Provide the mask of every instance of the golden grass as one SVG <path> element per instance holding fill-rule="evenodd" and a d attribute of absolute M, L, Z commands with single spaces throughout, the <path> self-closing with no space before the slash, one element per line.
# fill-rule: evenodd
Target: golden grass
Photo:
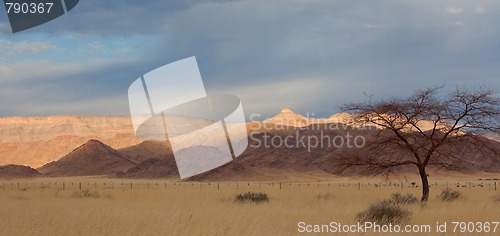
<path fill-rule="evenodd" d="M 178 183 L 155 180 L 125 180 L 109 179 L 76 178 L 72 179 L 47 179 L 27 181 L 0 181 L 0 235 L 295 235 L 299 234 L 297 224 L 302 221 L 311 224 L 327 224 L 334 221 L 344 224 L 353 224 L 357 213 L 367 208 L 371 203 L 390 198 L 392 193 L 412 193 L 419 198 L 421 188 L 393 186 L 376 187 L 377 181 L 371 180 L 356 180 L 307 184 L 282 184 L 281 190 L 278 183 L 220 183 L 218 187 L 216 183 Z M 443 181 L 431 188 L 430 202 L 423 208 L 418 204 L 408 207 L 413 214 L 411 224 L 430 224 L 434 232 L 435 222 L 447 222 L 450 231 L 452 221 L 478 222 L 493 221 L 500 221 L 500 201 L 494 201 L 494 196 L 500 195 L 500 191 L 495 191 L 490 183 L 485 181 L 485 187 L 463 187 L 457 188 L 450 182 L 449 186 L 461 191 L 464 197 L 456 202 L 441 202 L 437 197 L 445 185 Z M 264 192 L 269 195 L 271 201 L 261 204 L 240 204 L 234 202 L 234 195 L 248 191 Z M 94 195 L 90 197 L 77 197 L 73 196 L 80 188 L 81 181 L 83 190 L 87 190 Z M 62 191 L 62 182 L 66 185 Z M 430 235 L 445 235 L 435 233 Z"/>

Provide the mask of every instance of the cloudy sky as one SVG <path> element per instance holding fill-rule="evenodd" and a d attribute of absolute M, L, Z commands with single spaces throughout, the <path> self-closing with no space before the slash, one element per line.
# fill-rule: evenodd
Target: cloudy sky
<path fill-rule="evenodd" d="M 0 116 L 77 114 L 82 115 L 106 115 L 125 114 L 129 113 L 127 93 L 129 85 L 141 75 L 165 64 L 195 55 L 208 93 L 231 93 L 240 97 L 247 114 L 259 113 L 265 116 L 273 115 L 286 106 L 300 113 L 314 113 L 316 117 L 328 116 L 338 111 L 339 104 L 364 100 L 364 92 L 378 98 L 407 95 L 417 88 L 446 84 L 446 89 L 482 85 L 500 90 L 500 1 L 486 0 L 480 1 L 393 0 L 367 1 L 297 0 L 270 1 L 258 0 L 226 1 L 189 1 L 83 0 L 67 14 L 41 26 L 13 34 L 4 10 L 0 14 Z"/>

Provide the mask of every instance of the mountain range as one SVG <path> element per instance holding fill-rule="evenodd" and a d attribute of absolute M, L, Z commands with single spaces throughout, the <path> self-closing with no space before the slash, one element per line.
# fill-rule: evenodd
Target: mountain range
<path fill-rule="evenodd" d="M 71 176 L 102 176 L 120 178 L 180 178 L 170 146 L 166 142 L 152 141 L 141 141 L 135 138 L 129 118 L 125 116 L 111 117 L 92 117 L 60 116 L 58 117 L 20 117 L 0 119 L 0 163 L 5 165 L 0 167 L 0 178 L 66 177 Z M 354 149 L 345 146 L 337 147 L 333 145 L 320 147 L 296 145 L 302 137 L 343 137 L 347 135 L 369 137 L 376 135 L 377 129 L 357 129 L 346 124 L 351 116 L 346 113 L 337 114 L 325 119 L 307 118 L 288 109 L 283 109 L 281 113 L 267 120 L 246 123 L 249 133 L 249 146 L 243 154 L 229 163 L 213 170 L 191 178 L 196 181 L 213 180 L 267 180 L 278 179 L 301 180 L 320 176 L 343 175 L 355 176 L 376 174 L 363 166 L 346 169 L 339 166 L 340 160 L 352 154 Z M 448 162 L 448 168 L 430 167 L 430 173 L 445 175 L 449 173 L 500 173 L 500 143 L 490 134 L 487 138 L 483 138 L 482 143 L 488 147 L 485 152 L 477 152 L 470 146 L 475 144 L 459 145 L 449 149 L 448 153 L 455 157 L 466 157 L 466 161 Z M 277 145 L 276 140 L 287 140 L 289 147 L 283 143 Z M 362 148 L 356 150 L 357 154 L 369 151 Z M 411 171 L 412 167 L 402 168 L 402 172 Z M 330 129 L 335 124 L 343 129 Z"/>

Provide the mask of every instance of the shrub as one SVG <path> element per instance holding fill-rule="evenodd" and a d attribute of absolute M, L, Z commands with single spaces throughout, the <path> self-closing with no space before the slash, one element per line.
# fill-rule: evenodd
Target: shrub
<path fill-rule="evenodd" d="M 336 196 L 334 194 L 330 193 L 324 193 L 322 194 L 318 194 L 317 197 L 318 200 L 327 200 L 334 199 Z"/>
<path fill-rule="evenodd" d="M 94 191 L 84 190 L 80 190 L 75 192 L 72 194 L 72 197 L 77 198 L 96 198 L 100 197 L 99 193 Z"/>
<path fill-rule="evenodd" d="M 357 214 L 356 219 L 360 222 L 371 222 L 379 224 L 399 224 L 407 222 L 411 219 L 412 213 L 406 209 L 402 208 L 402 206 L 398 204 L 394 204 L 394 202 L 390 200 L 386 200 L 376 203 L 372 204 L 368 209 Z"/>
<path fill-rule="evenodd" d="M 442 201 L 446 201 L 449 202 L 454 201 L 462 197 L 462 195 L 459 191 L 453 190 L 449 188 L 447 188 L 443 190 L 439 196 L 439 197 Z"/>
<path fill-rule="evenodd" d="M 14 196 L 13 199 L 27 201 L 27 200 L 31 200 L 31 197 L 19 195 L 20 196 Z"/>
<path fill-rule="evenodd" d="M 408 193 L 405 195 L 403 195 L 399 193 L 394 193 L 390 201 L 391 201 L 395 204 L 405 205 L 409 204 L 413 204 L 418 202 L 418 199 L 414 196 L 412 194 Z"/>
<path fill-rule="evenodd" d="M 268 202 L 269 200 L 268 195 L 265 193 L 260 193 L 262 192 L 257 193 L 251 192 L 246 192 L 248 193 L 239 194 L 235 196 L 235 201 L 241 203 L 249 202 L 258 203 Z"/>

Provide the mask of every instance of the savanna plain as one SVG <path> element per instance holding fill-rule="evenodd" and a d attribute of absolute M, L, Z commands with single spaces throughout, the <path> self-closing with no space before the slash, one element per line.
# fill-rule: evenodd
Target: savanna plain
<path fill-rule="evenodd" d="M 356 224 L 358 214 L 378 202 L 391 198 L 394 193 L 411 194 L 419 198 L 421 191 L 418 180 L 349 179 L 305 183 L 253 182 L 177 182 L 166 180 L 136 180 L 89 178 L 55 178 L 57 179 L 0 180 L 0 235 L 303 235 L 308 233 L 299 232 L 299 222 L 309 225 L 321 225 L 337 222 L 344 225 Z M 402 208 L 411 213 L 403 224 L 408 225 L 430 225 L 432 231 L 420 235 L 500 235 L 500 226 L 493 232 L 469 233 L 451 232 L 453 228 L 452 222 L 489 222 L 500 221 L 500 191 L 496 191 L 493 180 L 475 181 L 442 179 L 432 181 L 431 194 L 427 204 L 408 204 Z M 260 203 L 235 201 L 235 196 L 246 192 L 265 193 L 269 199 Z M 460 192 L 461 196 L 454 201 L 442 201 L 439 194 L 446 188 Z M 439 233 L 435 231 L 436 222 L 447 223 L 447 233 Z M 374 235 L 374 232 L 358 233 L 326 233 L 321 234 L 340 235 Z M 396 235 L 418 235 L 418 233 L 400 233 Z"/>

